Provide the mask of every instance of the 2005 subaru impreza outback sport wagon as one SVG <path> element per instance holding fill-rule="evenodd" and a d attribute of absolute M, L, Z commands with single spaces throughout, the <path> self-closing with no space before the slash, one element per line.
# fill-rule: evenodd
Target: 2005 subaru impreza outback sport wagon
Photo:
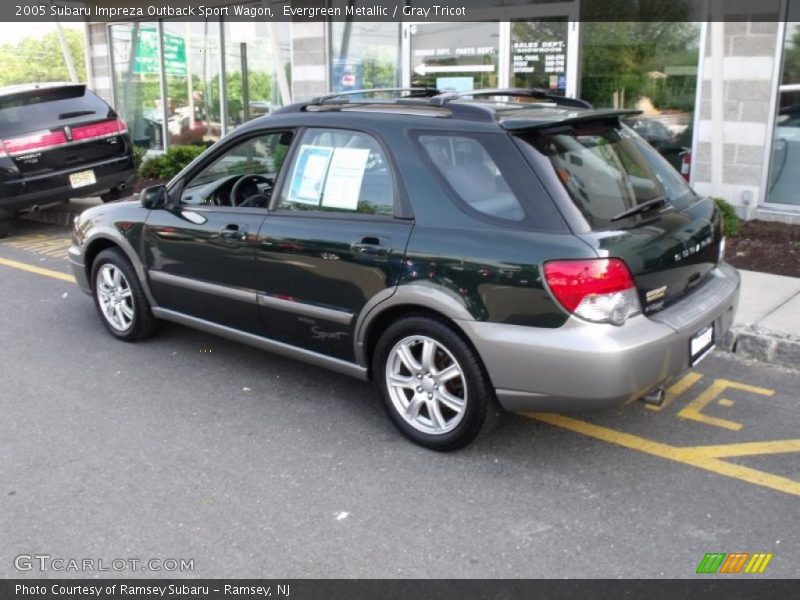
<path fill-rule="evenodd" d="M 138 200 L 93 207 L 76 219 L 70 256 L 77 282 L 92 296 L 107 331 L 124 342 L 148 337 L 162 318 L 374 382 L 392 422 L 411 440 L 438 451 L 463 447 L 499 412 L 495 409 L 565 412 L 617 407 L 635 399 L 660 400 L 663 387 L 702 358 L 729 329 L 738 300 L 739 274 L 723 261 L 724 239 L 720 214 L 712 200 L 697 195 L 671 166 L 619 119 L 632 111 L 596 110 L 580 100 L 554 97 L 538 90 L 497 90 L 459 94 L 413 89 L 329 96 L 294 105 L 247 123 L 214 145 L 165 186 L 148 188 Z"/>

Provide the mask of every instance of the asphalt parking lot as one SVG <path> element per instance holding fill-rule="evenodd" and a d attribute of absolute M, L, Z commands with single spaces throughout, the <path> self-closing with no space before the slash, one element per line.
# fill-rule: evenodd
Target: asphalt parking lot
<path fill-rule="evenodd" d="M 493 433 L 458 453 L 439 454 L 411 445 L 395 431 L 366 384 L 178 326 L 164 324 L 158 336 L 141 344 L 123 344 L 107 335 L 90 300 L 69 280 L 66 229 L 17 221 L 16 236 L 0 241 L 0 512 L 0 577 L 93 576 L 88 573 L 17 571 L 13 559 L 23 553 L 68 558 L 193 559 L 194 571 L 179 573 L 124 571 L 102 575 L 225 577 L 693 577 L 706 552 L 772 553 L 765 573 L 719 577 L 797 577 L 800 572 L 800 377 L 798 372 L 747 362 L 716 351 L 670 390 L 666 407 L 656 411 L 640 403 L 603 415 L 507 415 Z"/>

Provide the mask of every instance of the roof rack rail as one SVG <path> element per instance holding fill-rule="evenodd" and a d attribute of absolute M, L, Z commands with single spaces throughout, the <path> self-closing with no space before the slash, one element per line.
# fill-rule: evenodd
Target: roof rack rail
<path fill-rule="evenodd" d="M 427 87 L 400 87 L 398 88 L 375 88 L 354 90 L 329 94 L 313 98 L 308 104 L 313 105 L 321 104 L 340 99 L 344 100 L 347 96 L 370 94 L 391 93 L 402 94 L 404 91 L 409 93 L 399 98 L 431 98 L 441 94 L 441 91 L 435 88 Z"/>
<path fill-rule="evenodd" d="M 448 92 L 432 97 L 429 101 L 430 104 L 437 105 L 442 105 L 451 101 L 466 97 L 506 96 L 511 97 L 521 97 L 541 99 L 555 104 L 561 106 L 580 108 L 593 108 L 590 103 L 581 99 L 560 96 L 539 88 L 506 88 L 504 89 L 487 89 L 458 92 Z"/>

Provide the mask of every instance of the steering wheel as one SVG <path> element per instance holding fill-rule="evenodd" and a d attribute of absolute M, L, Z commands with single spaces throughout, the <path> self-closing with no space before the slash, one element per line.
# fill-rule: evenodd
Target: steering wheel
<path fill-rule="evenodd" d="M 231 190 L 230 198 L 233 206 L 244 206 L 256 197 L 262 198 L 266 204 L 267 198 L 259 189 L 257 184 L 262 183 L 270 185 L 271 181 L 266 176 L 255 174 L 247 174 L 238 179 Z"/>

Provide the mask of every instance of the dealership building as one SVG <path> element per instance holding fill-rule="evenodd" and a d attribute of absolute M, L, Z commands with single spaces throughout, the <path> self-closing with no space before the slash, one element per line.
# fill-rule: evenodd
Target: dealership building
<path fill-rule="evenodd" d="M 479 2 L 467 3 L 470 22 L 367 22 L 362 20 L 302 21 L 225 20 L 191 21 L 172 19 L 86 24 L 88 84 L 122 113 L 137 144 L 155 152 L 173 145 L 212 142 L 246 121 L 288 104 L 324 94 L 364 88 L 426 86 L 458 92 L 489 88 L 539 87 L 557 94 L 580 96 L 598 107 L 637 108 L 643 113 L 630 123 L 679 169 L 683 168 L 697 191 L 726 199 L 745 217 L 800 223 L 800 0 L 763 0 L 757 18 L 725 14 L 716 22 L 687 8 L 684 21 L 610 22 L 583 20 L 579 0 L 508 2 L 506 6 L 481 10 Z M 331 7 L 369 7 L 369 1 L 327 2 Z M 285 3 L 261 2 L 278 12 Z M 737 3 L 724 2 L 725 11 Z"/>

